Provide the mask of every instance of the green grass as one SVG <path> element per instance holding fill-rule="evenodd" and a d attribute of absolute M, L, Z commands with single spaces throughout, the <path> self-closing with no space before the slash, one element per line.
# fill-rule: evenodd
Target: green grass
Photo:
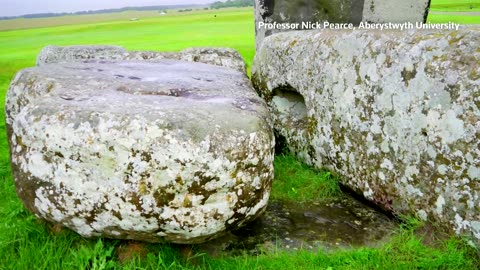
<path fill-rule="evenodd" d="M 428 22 L 435 23 L 439 23 L 452 22 L 462 24 L 480 24 L 480 17 L 478 13 L 480 10 L 480 0 L 432 0 L 430 9 L 431 13 L 428 18 Z M 435 12 L 449 13 L 456 12 L 476 12 L 476 14 L 469 14 L 459 15 L 458 13 L 448 14 L 435 14 Z"/>
<path fill-rule="evenodd" d="M 480 1 L 478 0 L 432 0 L 430 10 L 433 11 L 445 11 L 449 12 L 453 11 L 458 12 L 463 12 L 480 11 Z"/>
<path fill-rule="evenodd" d="M 178 246 L 154 244 L 147 245 L 148 255 L 142 258 L 137 257 L 123 264 L 118 261 L 116 251 L 122 242 L 115 240 L 87 240 L 69 231 L 53 234 L 47 225 L 37 220 L 25 211 L 13 194 L 13 188 L 5 181 L 2 186 L 2 194 L 9 203 L 7 209 L 2 208 L 0 213 L 3 221 L 0 225 L 0 269 L 273 269 L 411 269 L 476 269 L 480 264 L 480 259 L 476 250 L 467 245 L 463 241 L 455 239 L 444 241 L 434 248 L 426 246 L 415 232 L 421 225 L 414 220 L 400 227 L 391 241 L 378 248 L 364 248 L 331 252 L 320 250 L 316 252 L 307 251 L 266 253 L 255 257 L 246 255 L 234 257 L 212 258 L 199 254 L 193 260 L 183 257 Z"/>
<path fill-rule="evenodd" d="M 436 14 L 429 16 L 428 21 L 428 22 L 433 23 L 437 23 L 452 22 L 462 24 L 480 24 L 480 16 L 474 16 L 460 15 L 440 14 Z"/>
<path fill-rule="evenodd" d="M 115 13 L 94 14 L 84 15 L 71 15 L 55 17 L 35 18 L 28 19 L 20 18 L 8 20 L 0 20 L 0 31 L 50 27 L 83 24 L 95 24 L 116 21 L 120 21 L 129 22 L 131 18 L 136 18 L 140 20 L 155 18 L 169 18 L 179 16 L 190 16 L 193 14 L 214 14 L 223 13 L 226 11 L 240 10 L 237 8 L 229 8 L 227 9 L 222 9 L 220 12 L 215 10 L 205 10 L 201 9 L 190 12 L 178 12 L 178 10 L 169 10 L 166 15 L 161 16 L 158 11 L 127 11 Z M 135 25 L 135 21 L 130 23 Z"/>
<path fill-rule="evenodd" d="M 293 200 L 301 203 L 311 201 L 327 200 L 331 198 L 337 197 L 342 195 L 338 181 L 332 176 L 330 172 L 315 170 L 304 164 L 298 161 L 292 155 L 280 155 L 276 157 L 274 165 L 276 169 L 275 173 L 276 175 L 272 190 L 271 198 L 279 200 Z"/>
<path fill-rule="evenodd" d="M 228 11 L 195 13 L 173 16 L 149 18 L 134 22 L 126 21 L 113 21 L 94 24 L 84 24 L 0 32 L 0 74 L 3 74 L 1 83 L 5 83 L 5 79 L 9 80 L 19 68 L 34 65 L 35 58 L 41 48 L 47 45 L 100 44 L 111 44 L 120 45 L 132 50 L 143 50 L 176 51 L 193 46 L 231 47 L 238 50 L 247 61 L 247 64 L 251 64 L 254 52 L 254 26 L 252 9 L 238 9 Z"/>
<path fill-rule="evenodd" d="M 128 21 L 132 18 L 137 18 L 141 20 L 145 18 L 159 17 L 158 12 L 152 11 L 127 11 L 125 12 L 87 15 L 75 16 L 69 16 L 51 17 L 27 19 L 22 18 L 0 21 L 0 31 L 9 30 L 15 30 L 37 28 L 41 28 L 57 26 L 84 24 L 100 23 L 114 21 Z"/>
<path fill-rule="evenodd" d="M 480 12 L 480 0 L 460 0 L 456 1 L 452 0 L 432 0 L 430 8 L 431 13 L 428 17 L 428 22 L 435 23 L 440 23 L 451 22 L 463 24 L 480 24 L 480 18 L 479 14 L 467 14 L 463 15 L 456 13 L 459 12 Z M 449 13 L 456 12 L 451 14 L 435 14 L 435 12 Z"/>
<path fill-rule="evenodd" d="M 292 253 L 276 252 L 256 256 L 242 256 L 226 258 L 209 258 L 200 254 L 193 260 L 186 260 L 176 245 L 148 245 L 148 254 L 145 258 L 133 260 L 122 266 L 117 259 L 117 248 L 124 242 L 109 240 L 87 240 L 70 231 L 53 233 L 49 226 L 38 220 L 26 211 L 15 194 L 14 184 L 9 165 L 3 112 L 0 121 L 0 269 L 191 269 L 374 269 L 476 269 L 480 264 L 477 251 L 457 238 L 438 242 L 436 247 L 426 246 L 415 232 L 421 225 L 413 221 L 398 230 L 391 241 L 378 248 L 365 248 L 332 252 L 320 251 L 316 252 L 300 251 Z M 254 34 L 253 11 L 247 8 L 208 12 L 199 12 L 161 17 L 143 18 L 139 21 L 132 22 L 116 17 L 105 18 L 89 17 L 93 22 L 78 21 L 72 16 L 47 23 L 68 25 L 33 29 L 4 31 L 0 33 L 0 105 L 2 112 L 6 91 L 11 79 L 18 70 L 35 64 L 35 58 L 41 48 L 48 45 L 99 44 L 112 44 L 124 46 L 128 49 L 143 50 L 176 51 L 193 46 L 218 46 L 235 48 L 242 54 L 250 67 L 254 53 Z M 276 175 L 271 198 L 294 200 L 301 202 L 327 199 L 334 196 L 341 196 L 337 181 L 329 173 L 316 171 L 296 161 L 289 154 L 276 157 L 275 163 Z M 42 26 L 41 21 L 29 21 L 26 27 Z"/>
<path fill-rule="evenodd" d="M 460 242 L 455 240 L 450 240 L 443 243 L 442 247 L 436 249 L 425 247 L 419 238 L 414 233 L 415 226 L 405 226 L 398 231 L 394 239 L 389 243 L 380 248 L 362 248 L 355 250 L 343 250 L 331 253 L 321 251 L 317 252 L 313 252 L 301 251 L 293 254 L 289 253 L 278 253 L 261 256 L 253 260 L 244 257 L 227 259 L 207 264 L 217 269 L 226 269 L 234 263 L 242 269 L 321 269 L 329 270 L 346 269 L 467 269 L 477 269 L 478 265 L 478 257 L 472 253 L 470 249 Z M 475 257 L 476 259 L 469 260 L 469 257 Z"/>

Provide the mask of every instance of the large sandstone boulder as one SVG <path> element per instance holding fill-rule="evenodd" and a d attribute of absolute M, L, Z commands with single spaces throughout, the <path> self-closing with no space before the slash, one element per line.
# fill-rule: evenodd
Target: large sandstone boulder
<path fill-rule="evenodd" d="M 252 78 L 257 89 L 268 102 L 274 117 L 275 128 L 286 138 L 289 148 L 302 160 L 319 168 L 326 167 L 341 175 L 343 183 L 386 209 L 402 214 L 416 214 L 424 220 L 430 220 L 459 234 L 471 234 L 480 240 L 480 48 L 480 30 L 477 26 L 459 30 L 425 31 L 301 31 L 275 34 L 265 40 L 254 61 Z"/>
<path fill-rule="evenodd" d="M 256 40 L 257 49 L 259 49 L 264 38 L 274 33 L 285 31 L 280 29 L 267 29 L 264 27 L 259 27 L 259 23 L 283 23 L 322 22 L 327 21 L 331 23 L 350 23 L 357 25 L 362 21 L 366 22 L 383 23 L 425 22 L 427 17 L 430 4 L 430 0 L 327 0 L 294 0 L 290 1 L 280 0 L 255 0 Z M 308 30 L 306 29 L 295 29 L 298 30 Z"/>
<path fill-rule="evenodd" d="M 138 60 L 152 62 L 162 61 L 166 59 L 182 60 L 192 62 L 198 62 L 231 68 L 246 73 L 245 62 L 239 53 L 233 49 L 227 48 L 205 48 L 199 47 L 186 49 L 179 52 L 134 51 L 128 51 L 119 46 L 92 45 L 78 45 L 76 46 L 48 46 L 42 49 L 37 58 L 37 65 L 49 64 L 63 62 L 68 62 L 90 60 L 94 59 L 101 60 Z"/>
<path fill-rule="evenodd" d="M 267 205 L 273 173 L 273 138 L 268 111 L 263 100 L 258 97 L 246 76 L 241 72 L 227 68 L 204 64 L 170 60 L 158 60 L 154 63 L 118 60 L 86 60 L 82 62 L 55 64 L 46 64 L 20 71 L 12 82 L 7 95 L 6 118 L 12 165 L 18 195 L 29 210 L 39 217 L 66 226 L 86 237 L 98 236 L 154 242 L 199 243 L 216 237 L 225 231 L 235 229 L 260 215 Z"/>

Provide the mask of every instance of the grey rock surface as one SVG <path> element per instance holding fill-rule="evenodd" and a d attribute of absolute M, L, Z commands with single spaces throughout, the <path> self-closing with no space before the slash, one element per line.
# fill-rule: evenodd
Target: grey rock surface
<path fill-rule="evenodd" d="M 425 31 L 300 31 L 276 34 L 267 38 L 255 58 L 252 73 L 253 84 L 268 102 L 273 115 L 275 128 L 286 138 L 289 148 L 304 161 L 319 168 L 325 167 L 342 176 L 343 183 L 385 209 L 401 214 L 415 214 L 421 219 L 431 221 L 452 232 L 480 239 L 480 69 L 480 33 L 478 25 L 459 30 Z"/>
<path fill-rule="evenodd" d="M 118 46 L 111 46 L 101 45 L 87 46 L 80 45 L 76 46 L 47 46 L 43 48 L 37 57 L 37 65 L 49 64 L 54 63 L 65 61 L 98 59 L 107 60 L 120 60 L 128 56 L 128 52 L 122 47 Z"/>
<path fill-rule="evenodd" d="M 86 60 L 82 62 L 47 64 L 20 71 L 12 82 L 7 95 L 6 118 L 12 165 L 17 192 L 27 208 L 40 218 L 66 226 L 86 237 L 105 237 L 153 242 L 198 243 L 217 237 L 226 231 L 233 230 L 254 219 L 264 211 L 268 201 L 273 173 L 273 156 L 274 140 L 268 111 L 264 102 L 253 89 L 249 80 L 243 73 L 232 69 L 199 63 L 169 60 L 158 60 L 154 63 L 134 61 Z M 99 48 L 92 52 L 110 59 L 110 52 L 117 52 L 118 48 Z"/>
<path fill-rule="evenodd" d="M 228 48 L 190 48 L 177 52 L 136 51 L 127 51 L 122 47 L 116 46 L 94 45 L 79 45 L 77 46 L 48 46 L 42 49 L 37 58 L 37 65 L 65 62 L 79 61 L 96 59 L 99 60 L 139 60 L 151 62 L 161 61 L 165 59 L 180 60 L 209 64 L 231 68 L 246 73 L 245 63 L 242 57 L 236 50 Z"/>
<path fill-rule="evenodd" d="M 322 22 L 327 21 L 331 23 L 352 23 L 357 26 L 361 21 L 377 23 L 383 23 L 424 22 L 427 18 L 430 0 L 327 0 L 294 0 L 290 1 L 276 0 L 255 0 L 256 42 L 257 49 L 259 49 L 264 38 L 272 34 L 289 30 L 269 29 L 259 26 L 259 22 L 270 23 L 283 23 Z M 310 29 L 295 29 L 298 30 L 312 30 Z"/>

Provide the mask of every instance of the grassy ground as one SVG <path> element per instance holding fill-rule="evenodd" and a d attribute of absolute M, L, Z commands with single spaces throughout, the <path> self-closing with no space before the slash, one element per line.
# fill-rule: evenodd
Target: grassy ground
<path fill-rule="evenodd" d="M 437 23 L 452 22 L 462 24 L 480 24 L 480 16 L 476 15 L 468 16 L 470 15 L 464 15 L 436 14 L 432 15 L 428 17 L 428 22 L 433 23 Z"/>
<path fill-rule="evenodd" d="M 341 196 L 341 191 L 337 179 L 332 176 L 328 171 L 321 172 L 312 170 L 306 165 L 298 161 L 292 155 L 281 155 L 276 157 L 275 164 L 275 173 L 276 177 L 273 185 L 271 197 L 272 199 L 283 200 L 290 200 L 302 203 L 312 201 L 316 201 Z"/>
<path fill-rule="evenodd" d="M 480 0 L 432 0 L 430 9 L 431 13 L 428 18 L 428 22 L 434 23 L 438 23 L 451 22 L 463 24 L 480 24 L 480 17 L 478 12 L 480 12 Z M 456 12 L 465 12 L 465 14 L 459 14 Z"/>
<path fill-rule="evenodd" d="M 96 14 L 77 16 L 68 16 L 52 17 L 28 19 L 21 18 L 9 20 L 0 21 L 0 31 L 9 30 L 15 30 L 35 28 L 40 28 L 58 26 L 69 25 L 100 23 L 114 21 L 129 21 L 133 18 L 143 19 L 145 18 L 160 17 L 159 13 L 154 11 L 127 11 L 125 12 L 103 14 Z"/>
<path fill-rule="evenodd" d="M 95 14 L 76 16 L 68 16 L 52 17 L 28 19 L 21 18 L 9 20 L 0 21 L 0 31 L 50 27 L 57 26 L 75 25 L 82 24 L 95 24 L 116 21 L 122 21 L 127 22 L 134 18 L 136 18 L 140 20 L 156 18 L 161 19 L 165 17 L 174 17 L 179 16 L 188 17 L 194 14 L 212 14 L 223 13 L 240 9 L 229 8 L 227 9 L 222 9 L 221 12 L 211 10 L 197 9 L 191 12 L 180 12 L 177 10 L 168 10 L 167 15 L 162 15 L 157 11 L 128 11 L 115 13 Z"/>
<path fill-rule="evenodd" d="M 431 5 L 431 11 L 436 11 L 463 12 L 467 12 L 480 11 L 480 1 L 478 0 L 432 0 Z"/>
<path fill-rule="evenodd" d="M 183 247 L 172 245 L 147 245 L 131 248 L 129 259 L 123 259 L 125 252 L 121 249 L 129 243 L 113 240 L 86 240 L 69 231 L 59 231 L 36 219 L 24 210 L 16 197 L 8 172 L 1 172 L 8 177 L 0 182 L 0 195 L 2 199 L 0 210 L 0 258 L 0 269 L 276 269 L 426 269 L 477 269 L 480 263 L 477 251 L 460 240 L 454 239 L 438 242 L 435 247 L 428 247 L 416 231 L 423 226 L 413 219 L 399 227 L 392 240 L 379 248 L 364 248 L 331 252 L 320 250 L 316 252 L 303 251 L 293 252 L 278 252 L 268 253 L 254 257 L 245 255 L 236 257 L 218 258 L 211 258 L 201 254 L 185 255 Z M 319 195 L 317 191 L 319 185 L 330 189 L 326 196 L 338 195 L 338 184 L 330 177 L 301 165 L 288 156 L 278 156 L 275 163 L 277 177 L 274 198 L 284 198 L 283 192 L 276 194 L 280 190 L 290 190 L 294 188 L 299 191 L 287 196 L 291 199 L 315 200 Z M 308 182 L 299 186 L 297 182 L 298 178 L 306 180 L 312 179 L 315 184 Z"/>
<path fill-rule="evenodd" d="M 452 239 L 438 242 L 435 247 L 426 246 L 416 232 L 423 226 L 413 220 L 398 229 L 392 241 L 379 248 L 366 248 L 333 252 L 320 251 L 315 253 L 304 251 L 289 253 L 280 252 L 265 254 L 258 257 L 210 258 L 201 255 L 188 259 L 180 247 L 172 245 L 148 245 L 137 253 L 144 257 L 121 263 L 121 248 L 128 244 L 120 241 L 102 240 L 86 240 L 69 231 L 59 231 L 39 221 L 24 210 L 16 195 L 9 165 L 3 112 L 0 118 L 0 269 L 183 269 L 188 268 L 213 269 L 361 269 L 476 269 L 480 264 L 477 251 L 467 246 L 460 240 Z M 0 105 L 0 110 L 3 111 L 4 97 L 10 80 L 19 69 L 34 65 L 35 57 L 43 46 L 50 45 L 93 44 L 114 44 L 124 46 L 128 49 L 174 51 L 193 46 L 227 46 L 239 50 L 250 67 L 254 53 L 254 22 L 251 8 L 221 11 L 209 11 L 150 18 L 138 16 L 141 20 L 133 22 L 120 18 L 113 18 L 95 23 L 80 21 L 75 24 L 44 28 L 6 31 L 0 32 Z M 276 177 L 272 198 L 302 201 L 319 200 L 340 194 L 338 183 L 328 173 L 313 171 L 287 155 L 275 158 Z M 68 24 L 72 18 L 57 19 L 54 23 Z M 42 26 L 36 21 L 29 21 L 27 26 Z"/>

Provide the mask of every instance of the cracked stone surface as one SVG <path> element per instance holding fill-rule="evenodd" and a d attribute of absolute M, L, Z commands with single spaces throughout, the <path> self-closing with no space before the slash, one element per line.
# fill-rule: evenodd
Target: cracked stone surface
<path fill-rule="evenodd" d="M 48 46 L 42 49 L 37 58 L 37 65 L 49 64 L 63 62 L 68 62 L 88 60 L 138 60 L 150 62 L 158 62 L 166 59 L 179 60 L 209 64 L 231 68 L 239 71 L 245 73 L 246 71 L 244 60 L 236 50 L 228 48 L 206 48 L 200 47 L 192 48 L 188 48 L 179 52 L 134 51 L 128 51 L 119 46 L 93 45 L 78 45 L 76 46 Z"/>
<path fill-rule="evenodd" d="M 470 236 L 474 239 L 480 239 L 480 88 L 480 30 L 477 25 L 458 30 L 426 31 L 300 31 L 275 34 L 265 40 L 254 61 L 252 79 L 256 88 L 268 102 L 273 115 L 275 128 L 286 138 L 289 147 L 302 161 L 319 168 L 327 168 L 342 176 L 343 183 L 385 209 L 401 214 L 413 214 L 453 233 Z"/>
<path fill-rule="evenodd" d="M 256 40 L 257 51 L 258 50 L 264 38 L 272 34 L 286 30 L 270 30 L 258 27 L 258 22 L 273 23 L 283 23 L 322 22 L 327 21 L 331 23 L 352 23 L 357 26 L 361 21 L 377 23 L 383 23 L 424 22 L 427 18 L 430 0 L 405 0 L 401 1 L 395 0 L 294 0 L 290 1 L 268 0 L 255 0 Z"/>
<path fill-rule="evenodd" d="M 219 236 L 225 232 L 238 228 L 260 215 L 267 206 L 273 174 L 273 154 L 274 142 L 268 110 L 264 102 L 256 93 L 244 73 L 228 68 L 211 65 L 172 60 L 158 59 L 153 63 L 144 61 L 102 60 L 91 59 L 68 63 L 44 64 L 20 71 L 12 82 L 7 95 L 6 118 L 13 173 L 18 194 L 26 207 L 38 217 L 67 227 L 86 237 L 103 237 L 153 242 L 200 243 Z M 111 48 L 95 56 L 112 59 L 110 51 L 121 50 Z"/>

